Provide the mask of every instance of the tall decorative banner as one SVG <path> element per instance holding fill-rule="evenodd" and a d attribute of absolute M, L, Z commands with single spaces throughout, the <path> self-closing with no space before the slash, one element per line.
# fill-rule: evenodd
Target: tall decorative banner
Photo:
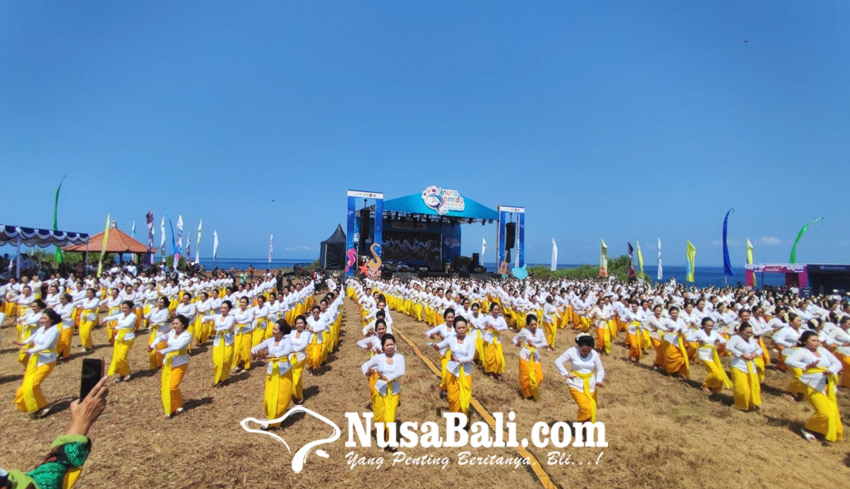
<path fill-rule="evenodd" d="M 550 270 L 554 272 L 555 271 L 557 270 L 558 250 L 558 248 L 556 242 L 554 238 L 552 238 L 552 250 L 551 263 Z"/>
<path fill-rule="evenodd" d="M 486 239 L 482 238 L 482 248 L 480 258 L 480 265 L 483 269 L 484 266 L 485 268 L 486 245 Z"/>
<path fill-rule="evenodd" d="M 162 217 L 160 229 L 161 233 L 160 248 L 161 256 L 161 260 L 164 265 L 166 261 L 165 246 L 166 237 L 165 222 L 165 217 Z M 170 217 L 169 220 L 170 223 Z"/>
<path fill-rule="evenodd" d="M 633 254 L 634 250 L 630 242 L 627 242 L 628 258 L 628 265 L 629 263 L 628 272 L 630 281 L 635 280 L 636 278 L 635 270 L 633 264 Z"/>
<path fill-rule="evenodd" d="M 55 193 L 54 207 L 53 220 L 53 230 L 58 232 L 58 205 L 60 192 L 62 184 L 66 176 L 63 175 L 59 185 Z M 59 246 L 55 246 L 55 255 L 56 263 L 59 264 L 63 262 L 63 257 L 61 248 Z"/>
<path fill-rule="evenodd" d="M 214 230 L 213 241 L 213 254 L 214 268 L 217 256 L 217 250 L 219 245 L 219 241 L 217 233 L 217 230 Z"/>
<path fill-rule="evenodd" d="M 154 257 L 152 252 L 154 241 L 154 217 L 153 212 L 151 209 L 146 216 L 146 221 L 148 229 L 148 251 L 149 263 L 152 264 L 154 263 Z"/>
<path fill-rule="evenodd" d="M 795 265 L 797 256 L 796 255 L 797 247 L 798 243 L 811 225 L 824 219 L 820 217 L 810 221 L 803 226 L 796 237 L 796 238 L 792 247 L 789 263 Z"/>
<path fill-rule="evenodd" d="M 657 258 L 658 262 L 657 267 L 657 281 L 663 281 L 662 253 L 662 244 L 659 236 L 657 243 Z"/>
<path fill-rule="evenodd" d="M 601 278 L 608 278 L 608 267 L 607 246 L 603 239 L 602 241 L 601 239 L 600 258 L 599 272 L 598 276 Z"/>
<path fill-rule="evenodd" d="M 724 219 L 723 226 L 723 234 L 722 232 L 723 240 L 723 250 L 724 272 L 724 276 L 734 276 L 734 272 L 732 267 L 728 249 L 727 240 L 727 236 L 728 220 L 730 213 L 735 210 L 732 208 L 727 211 Z"/>
<path fill-rule="evenodd" d="M 638 261 L 640 273 L 640 278 L 645 279 L 644 266 L 643 258 L 639 242 L 638 240 L 636 243 Z"/>
<path fill-rule="evenodd" d="M 687 271 L 686 282 L 694 282 L 695 268 L 695 261 L 696 249 L 692 243 L 687 239 Z"/>
<path fill-rule="evenodd" d="M 195 262 L 199 264 L 200 262 L 199 258 L 202 229 L 202 220 L 200 220 L 199 225 L 197 231 L 197 238 L 196 247 Z"/>
<path fill-rule="evenodd" d="M 273 257 L 273 234 L 271 234 L 270 237 L 269 246 L 268 259 L 269 267 L 267 268 L 271 269 L 271 264 Z"/>
<path fill-rule="evenodd" d="M 131 230 L 131 237 L 135 239 L 136 223 L 135 218 L 132 223 Z"/>
<path fill-rule="evenodd" d="M 103 235 L 102 244 L 102 248 L 98 266 L 97 277 L 100 278 L 102 274 L 102 268 L 104 255 L 106 251 L 107 244 L 109 231 L 111 221 L 109 213 L 107 216 L 105 230 Z"/>
<path fill-rule="evenodd" d="M 379 275 L 382 263 L 383 227 L 383 193 L 362 191 L 347 190 L 347 225 L 346 246 L 346 278 L 353 276 L 356 270 L 358 250 L 355 246 L 355 237 L 357 233 L 356 199 L 360 198 L 365 200 L 370 199 L 375 200 L 375 210 L 373 222 L 374 226 L 372 236 L 372 244 L 369 250 L 359 250 L 359 255 L 372 255 L 367 265 L 372 275 Z M 364 228 L 359 230 L 365 237 L 369 235 L 369 229 Z"/>
<path fill-rule="evenodd" d="M 747 237 L 746 242 L 747 247 L 746 256 L 746 261 L 748 265 L 752 265 L 753 263 L 753 247 L 749 239 Z M 756 283 L 755 275 L 753 275 L 753 287 L 757 286 L 757 281 Z"/>
<path fill-rule="evenodd" d="M 191 240 L 190 231 L 187 231 L 186 236 L 186 252 L 185 256 L 187 261 L 191 260 Z"/>
<path fill-rule="evenodd" d="M 173 268 L 176 272 L 182 252 L 182 242 L 183 226 L 182 213 L 178 217 L 178 221 L 177 226 L 178 230 L 177 237 L 175 253 L 174 252 Z"/>

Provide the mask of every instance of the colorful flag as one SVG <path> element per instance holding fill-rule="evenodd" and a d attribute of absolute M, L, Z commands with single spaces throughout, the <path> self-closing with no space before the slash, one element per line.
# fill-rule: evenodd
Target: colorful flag
<path fill-rule="evenodd" d="M 657 270 L 657 281 L 663 281 L 662 253 L 662 244 L 659 236 L 657 244 L 657 251 L 658 249 L 657 256 L 658 261 Z"/>
<path fill-rule="evenodd" d="M 58 204 L 61 187 L 64 180 L 66 176 L 63 176 L 57 189 L 55 193 L 54 209 L 53 224 L 53 230 L 58 232 Z M 55 250 L 56 263 L 59 264 L 63 262 L 63 257 L 61 248 L 56 245 Z"/>
<path fill-rule="evenodd" d="M 553 272 L 557 270 L 558 250 L 558 248 L 556 242 L 554 238 L 552 238 L 552 248 L 551 265 L 550 270 L 553 271 Z"/>
<path fill-rule="evenodd" d="M 687 271 L 686 282 L 694 282 L 695 268 L 695 261 L 696 249 L 692 243 L 687 239 Z"/>
<path fill-rule="evenodd" d="M 174 270 L 178 270 L 177 269 L 181 255 L 183 250 L 182 247 L 182 243 L 183 225 L 182 214 L 178 216 L 178 220 L 177 227 L 178 229 L 176 245 L 174 256 L 173 266 Z"/>
<path fill-rule="evenodd" d="M 135 218 L 132 223 L 131 230 L 131 237 L 135 239 L 136 223 Z"/>
<path fill-rule="evenodd" d="M 627 242 L 628 258 L 629 267 L 628 268 L 629 280 L 635 280 L 636 276 L 635 271 L 633 264 L 633 254 L 634 250 L 630 242 Z"/>
<path fill-rule="evenodd" d="M 271 264 L 273 256 L 273 234 L 270 235 L 268 259 L 269 267 L 269 269 L 271 268 Z"/>
<path fill-rule="evenodd" d="M 218 237 L 217 232 L 218 231 L 214 230 L 213 249 L 213 258 L 214 262 L 215 262 L 217 255 L 217 250 L 219 245 L 219 241 Z"/>
<path fill-rule="evenodd" d="M 602 278 L 608 278 L 608 267 L 607 250 L 607 246 L 603 239 L 601 242 L 600 256 L 599 277 Z"/>
<path fill-rule="evenodd" d="M 200 246 L 202 230 L 202 220 L 200 220 L 199 225 L 197 231 L 197 238 L 196 247 L 195 262 L 199 264 L 199 258 Z"/>
<path fill-rule="evenodd" d="M 517 231 L 515 234 L 515 244 L 514 248 L 515 252 L 515 267 L 519 268 L 520 264 L 520 260 L 519 239 L 520 233 Z"/>
<path fill-rule="evenodd" d="M 734 271 L 733 271 L 729 254 L 727 242 L 727 236 L 728 220 L 730 213 L 734 211 L 734 209 L 729 209 L 726 214 L 723 224 L 723 249 L 724 271 L 724 276 L 734 276 Z"/>
<path fill-rule="evenodd" d="M 748 237 L 746 241 L 747 247 L 746 258 L 748 266 L 753 264 L 753 247 Z M 757 286 L 757 282 L 756 280 L 755 273 L 753 273 L 753 287 Z"/>
<path fill-rule="evenodd" d="M 148 230 L 148 251 L 150 258 L 150 264 L 154 264 L 154 257 L 152 252 L 154 241 L 154 218 L 153 211 L 151 210 L 146 214 L 146 219 Z"/>
<path fill-rule="evenodd" d="M 794 242 L 791 252 L 789 263 L 794 264 L 796 263 L 796 255 L 797 245 L 800 240 L 805 233 L 811 225 L 824 219 L 820 217 L 810 221 L 803 226 L 799 232 Z"/>
<path fill-rule="evenodd" d="M 641 249 L 639 244 L 639 240 L 636 243 L 638 261 L 640 272 L 640 277 L 645 280 L 644 266 L 642 254 Z"/>
<path fill-rule="evenodd" d="M 97 277 L 100 278 L 102 274 L 102 270 L 103 260 L 107 245 L 109 230 L 111 221 L 109 213 L 107 217 L 105 230 L 103 235 L 102 244 L 102 249 L 99 261 L 98 268 Z"/>
<path fill-rule="evenodd" d="M 160 231 L 161 229 L 161 235 L 160 248 L 162 260 L 163 265 L 166 261 L 165 248 L 166 235 L 165 224 L 165 218 L 163 215 L 161 222 Z"/>
<path fill-rule="evenodd" d="M 191 240 L 190 233 L 191 232 L 187 231 L 186 238 L 186 257 L 187 261 L 192 259 L 191 258 Z"/>

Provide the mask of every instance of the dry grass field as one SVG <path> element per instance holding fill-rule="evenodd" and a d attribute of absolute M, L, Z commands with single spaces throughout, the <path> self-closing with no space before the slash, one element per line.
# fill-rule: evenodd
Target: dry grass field
<path fill-rule="evenodd" d="M 358 313 L 355 303 L 346 301 L 340 348 L 318 376 L 304 378 L 306 406 L 333 420 L 344 431 L 340 440 L 322 447 L 331 456 L 326 460 L 311 453 L 302 474 L 291 473 L 291 455 L 282 444 L 267 436 L 245 433 L 238 423 L 248 416 L 262 418 L 264 364 L 237 376 L 222 388 L 212 388 L 211 346 L 194 353 L 183 386 L 187 412 L 170 420 L 164 416 L 159 397 L 160 375 L 147 369 L 146 336 L 139 337 L 131 352 L 132 381 L 111 385 L 108 408 L 91 432 L 94 448 L 77 487 L 214 487 L 392 487 L 417 488 L 474 482 L 481 487 L 542 487 L 532 470 L 505 466 L 461 466 L 456 463 L 460 449 L 402 449 L 408 457 L 449 457 L 446 469 L 436 466 L 391 466 L 394 455 L 376 447 L 347 449 L 343 446 L 348 433 L 344 412 L 368 410 L 369 397 L 367 381 L 358 368 L 369 356 L 354 345 L 359 336 Z M 621 336 L 610 356 L 603 359 L 607 373 L 606 385 L 599 393 L 599 420 L 606 423 L 608 448 L 566 448 L 563 454 L 588 464 L 548 465 L 548 449 L 529 448 L 556 487 L 846 487 L 850 478 L 850 442 L 827 445 L 803 440 L 798 431 L 812 411 L 806 403 L 789 403 L 780 396 L 789 376 L 769 370 L 760 413 L 741 413 L 731 407 L 731 391 L 711 400 L 697 388 L 705 372 L 699 364 L 693 368 L 692 382 L 669 378 L 651 370 L 649 357 L 639 366 L 627 363 Z M 67 406 L 79 388 L 81 353 L 76 347 L 71 362 L 58 365 L 42 387 L 47 398 L 56 404 L 55 413 L 35 422 L 15 410 L 12 400 L 24 371 L 10 348 L 15 329 L 8 320 L 1 330 L 0 361 L 0 416 L 7 447 L 0 455 L 0 467 L 27 469 L 39 462 L 53 438 L 67 428 L 69 417 Z M 473 375 L 473 395 L 489 412 L 516 412 L 519 438 L 526 437 L 535 422 L 573 421 L 577 410 L 552 361 L 572 343 L 573 332 L 560 330 L 555 352 L 542 352 L 545 376 L 539 402 L 525 401 L 518 394 L 517 367 L 518 349 L 506 344 L 507 373 L 501 383 L 476 371 Z M 438 397 L 438 379 L 406 342 L 399 341 L 407 366 L 398 415 L 399 421 L 440 421 L 440 411 L 447 403 Z M 297 417 L 279 433 L 294 450 L 313 440 L 330 435 L 328 427 L 312 417 Z M 438 353 L 426 348 L 425 325 L 394 312 L 396 329 L 418 345 L 431 361 L 438 362 Z M 359 456 L 383 458 L 384 466 L 348 468 L 345 455 L 352 450 Z M 104 329 L 94 331 L 97 348 L 91 355 L 111 359 Z M 473 456 L 516 456 L 514 449 L 469 449 Z M 850 402 L 848 391 L 839 392 L 840 409 L 847 425 Z"/>

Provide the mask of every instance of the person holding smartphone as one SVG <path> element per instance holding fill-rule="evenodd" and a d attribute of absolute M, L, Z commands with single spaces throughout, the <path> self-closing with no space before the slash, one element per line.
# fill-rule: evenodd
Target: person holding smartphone
<path fill-rule="evenodd" d="M 19 411 L 28 413 L 31 418 L 35 419 L 47 415 L 50 410 L 45 399 L 40 386 L 53 370 L 56 364 L 56 344 L 59 338 L 59 325 L 62 321 L 61 316 L 51 309 L 45 309 L 40 316 L 39 327 L 27 338 L 20 342 L 16 341 L 14 343 L 24 354 L 28 355 L 25 372 L 21 387 L 17 391 L 15 398 L 16 407 Z"/>

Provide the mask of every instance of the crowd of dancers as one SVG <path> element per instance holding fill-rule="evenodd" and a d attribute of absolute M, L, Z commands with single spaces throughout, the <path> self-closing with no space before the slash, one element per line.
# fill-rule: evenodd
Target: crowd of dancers
<path fill-rule="evenodd" d="M 73 338 L 78 337 L 82 356 L 94 350 L 93 329 L 103 330 L 103 342 L 112 345 L 112 354 L 107 373 L 116 382 L 131 381 L 132 369 L 128 356 L 138 335 L 147 334 L 147 369 L 162 369 L 161 397 L 165 415 L 171 417 L 184 411 L 180 385 L 187 371 L 193 350 L 211 342 L 213 347 L 211 385 L 217 388 L 225 385 L 229 375 L 251 369 L 256 360 L 265 360 L 267 365 L 263 404 L 269 421 L 280 417 L 291 402 L 303 403 L 302 373 L 310 375 L 327 361 L 328 354 L 337 347 L 342 319 L 343 298 L 333 282 L 330 291 L 316 300 L 315 281 L 308 280 L 278 289 L 277 279 L 270 274 L 247 284 L 237 284 L 226 274 L 171 278 L 164 273 L 134 275 L 122 272 L 105 276 L 99 279 L 53 276 L 46 280 L 12 279 L 0 287 L 0 325 L 7 319 L 14 322 L 18 361 L 23 365 L 24 377 L 15 397 L 16 408 L 36 419 L 48 415 L 50 408 L 40 387 L 59 362 L 70 360 Z"/>
<path fill-rule="evenodd" d="M 602 358 L 610 353 L 615 339 L 622 336 L 630 361 L 638 363 L 649 357 L 653 367 L 666 375 L 690 379 L 693 364 L 701 364 L 706 374 L 701 388 L 710 395 L 731 388 L 736 408 L 747 412 L 761 407 L 761 388 L 768 367 L 789 376 L 785 396 L 790 401 L 808 400 L 815 412 L 800 432 L 807 440 L 841 441 L 843 432 L 836 396 L 839 386 L 850 387 L 850 302 L 839 294 L 806 298 L 785 290 L 752 290 L 728 287 L 688 288 L 674 282 L 653 286 L 643 283 L 622 284 L 604 281 L 530 280 L 505 282 L 456 279 L 371 280 L 349 282 L 347 294 L 362 306 L 365 334 L 381 334 L 379 327 L 390 328 L 392 309 L 431 326 L 425 333 L 442 357 L 440 390 L 445 392 L 451 411 L 467 413 L 471 396 L 471 376 L 476 362 L 484 373 L 500 381 L 505 369 L 504 345 L 511 333 L 510 342 L 519 348 L 519 390 L 524 398 L 538 399 L 543 376 L 540 351 L 555 349 L 560 330 L 575 330 L 574 344 L 553 360 L 578 407 L 577 421 L 596 421 L 597 388 L 603 386 L 605 374 Z M 361 346 L 379 353 L 379 341 L 363 342 Z"/>

